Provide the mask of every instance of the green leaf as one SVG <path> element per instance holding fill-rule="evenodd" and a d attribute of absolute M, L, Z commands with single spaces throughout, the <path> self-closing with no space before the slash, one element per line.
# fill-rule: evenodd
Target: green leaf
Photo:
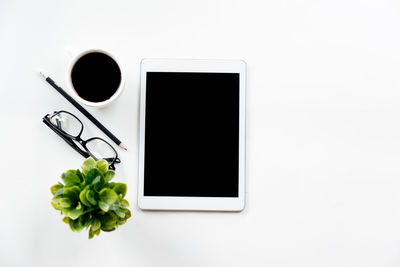
<path fill-rule="evenodd" d="M 71 230 L 75 232 L 74 221 L 73 220 L 69 220 L 68 224 L 69 224 Z"/>
<path fill-rule="evenodd" d="M 89 158 L 85 160 L 82 166 L 82 171 L 85 176 L 91 169 L 95 168 L 96 164 L 96 162 L 93 158 L 89 157 Z"/>
<path fill-rule="evenodd" d="M 104 178 L 105 182 L 109 182 L 115 175 L 115 171 L 111 170 L 106 170 L 108 171 L 104 174 Z"/>
<path fill-rule="evenodd" d="M 88 213 L 86 213 L 79 217 L 80 224 L 84 227 L 87 227 L 91 222 L 91 215 Z"/>
<path fill-rule="evenodd" d="M 57 191 L 63 188 L 63 185 L 61 184 L 55 184 L 57 185 L 53 185 L 50 189 L 52 194 L 54 195 L 58 192 Z"/>
<path fill-rule="evenodd" d="M 95 195 L 94 191 L 90 190 L 87 190 L 86 194 L 86 198 L 91 205 L 95 206 L 97 203 L 97 201 L 95 199 Z"/>
<path fill-rule="evenodd" d="M 120 202 L 124 205 L 122 206 L 129 207 L 130 204 L 129 203 L 127 200 L 124 199 Z"/>
<path fill-rule="evenodd" d="M 102 229 L 109 229 L 113 228 L 116 224 L 116 222 L 118 219 L 114 212 L 107 212 L 100 218 L 101 222 Z"/>
<path fill-rule="evenodd" d="M 124 220 L 119 220 L 117 223 L 118 226 L 122 225 L 126 223 L 126 219 L 122 219 Z"/>
<path fill-rule="evenodd" d="M 72 201 L 70 199 L 65 197 L 66 198 L 61 198 L 59 204 L 62 208 L 67 208 L 71 207 L 72 203 Z"/>
<path fill-rule="evenodd" d="M 102 188 L 104 184 L 104 180 L 103 176 L 100 175 L 96 177 L 92 182 L 93 188 L 94 190 L 98 190 Z"/>
<path fill-rule="evenodd" d="M 105 232 L 111 232 L 117 229 L 116 228 L 116 227 L 109 228 L 101 227 L 101 231 L 102 230 Z"/>
<path fill-rule="evenodd" d="M 96 166 L 103 175 L 107 172 L 108 168 L 108 164 L 106 160 L 99 160 L 98 162 L 97 160 Z"/>
<path fill-rule="evenodd" d="M 125 218 L 125 213 L 122 209 L 118 209 L 114 211 L 118 217 L 123 218 Z"/>
<path fill-rule="evenodd" d="M 110 206 L 106 203 L 102 201 L 99 201 L 98 204 L 99 204 L 99 208 L 103 211 L 106 212 L 109 210 Z"/>
<path fill-rule="evenodd" d="M 115 204 L 111 204 L 109 210 L 115 211 L 115 210 L 119 209 L 120 206 L 119 203 L 113 203 Z"/>
<path fill-rule="evenodd" d="M 57 197 L 62 195 L 64 191 L 65 187 L 61 188 L 56 192 L 54 196 Z"/>
<path fill-rule="evenodd" d="M 92 182 L 92 184 L 96 184 L 100 182 L 101 180 L 101 176 L 97 176 Z"/>
<path fill-rule="evenodd" d="M 91 205 L 87 198 L 86 197 L 86 193 L 88 192 L 89 188 L 87 187 L 82 191 L 81 192 L 79 196 L 79 198 L 83 205 L 84 204 L 86 206 L 90 207 Z"/>
<path fill-rule="evenodd" d="M 74 170 L 68 170 L 67 172 L 63 173 L 61 177 L 63 180 L 65 184 L 65 187 L 69 187 L 78 184 L 79 186 L 80 182 L 80 178 L 76 175 L 76 171 Z"/>
<path fill-rule="evenodd" d="M 72 202 L 76 202 L 79 198 L 80 191 L 79 187 L 75 185 L 75 186 L 64 188 L 63 196 L 70 198 Z"/>
<path fill-rule="evenodd" d="M 131 213 L 129 209 L 124 209 L 126 216 L 125 220 L 126 219 L 129 219 L 131 217 Z"/>
<path fill-rule="evenodd" d="M 113 204 L 118 198 L 118 196 L 114 190 L 106 188 L 104 188 L 99 192 L 100 200 L 101 200 L 109 205 Z"/>
<path fill-rule="evenodd" d="M 97 218 L 94 218 L 91 225 L 93 226 L 91 227 L 93 231 L 98 231 L 96 230 L 100 229 L 101 225 L 101 221 Z"/>
<path fill-rule="evenodd" d="M 89 239 L 92 239 L 94 237 L 95 233 L 94 231 L 93 233 L 92 226 L 89 230 Z"/>
<path fill-rule="evenodd" d="M 80 170 L 78 168 L 76 171 L 76 174 L 79 178 L 81 182 L 81 184 L 84 180 L 83 176 Z"/>
<path fill-rule="evenodd" d="M 82 209 L 68 208 L 69 209 L 64 209 L 63 211 L 65 215 L 66 216 L 73 220 L 77 219 L 78 217 L 82 215 L 83 211 Z"/>
<path fill-rule="evenodd" d="M 101 177 L 101 174 L 99 170 L 97 169 L 92 169 L 88 171 L 85 177 L 85 181 L 84 183 L 85 185 L 89 185 L 92 184 L 92 183 L 97 177 Z M 99 179 L 101 178 L 98 178 Z"/>
<path fill-rule="evenodd" d="M 85 227 L 81 224 L 81 223 L 79 219 L 75 220 L 71 220 L 69 221 L 69 225 L 72 231 L 79 232 Z"/>
<path fill-rule="evenodd" d="M 119 196 L 121 193 L 123 199 L 124 196 L 125 197 L 127 190 L 127 185 L 123 183 L 116 183 L 113 188 L 113 189 Z"/>
<path fill-rule="evenodd" d="M 51 202 L 52 206 L 57 210 L 61 210 L 62 208 L 60 204 L 60 201 L 61 197 L 54 197 Z"/>
<path fill-rule="evenodd" d="M 62 220 L 63 222 L 68 224 L 70 220 L 68 217 L 64 217 Z"/>

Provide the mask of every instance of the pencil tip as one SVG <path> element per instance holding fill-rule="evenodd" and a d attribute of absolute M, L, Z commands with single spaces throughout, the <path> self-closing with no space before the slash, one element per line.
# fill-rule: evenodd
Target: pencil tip
<path fill-rule="evenodd" d="M 125 150 L 127 151 L 126 145 L 125 147 L 121 142 L 119 145 L 119 147 L 120 147 Z"/>
<path fill-rule="evenodd" d="M 47 79 L 47 76 L 41 71 L 39 71 L 39 75 L 44 79 Z"/>

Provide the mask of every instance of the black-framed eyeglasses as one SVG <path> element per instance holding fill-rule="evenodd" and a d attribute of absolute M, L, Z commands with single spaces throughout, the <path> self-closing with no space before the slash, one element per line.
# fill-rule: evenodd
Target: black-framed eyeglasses
<path fill-rule="evenodd" d="M 56 111 L 52 114 L 48 114 L 43 117 L 43 122 L 73 148 L 84 157 L 86 158 L 90 156 L 97 160 L 103 159 L 107 161 L 110 169 L 115 170 L 114 163 L 121 163 L 116 150 L 106 141 L 99 137 L 94 137 L 84 140 L 81 137 L 84 127 L 82 122 L 74 115 L 66 111 Z"/>

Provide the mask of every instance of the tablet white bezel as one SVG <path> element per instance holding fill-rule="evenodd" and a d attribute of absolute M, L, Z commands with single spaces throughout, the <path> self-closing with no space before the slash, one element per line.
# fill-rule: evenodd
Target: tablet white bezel
<path fill-rule="evenodd" d="M 138 167 L 139 171 L 138 178 L 138 207 L 145 210 L 206 210 L 239 211 L 244 209 L 245 203 L 245 153 L 246 155 L 245 144 L 246 124 L 245 119 L 246 115 L 245 111 L 246 97 L 245 87 L 246 83 L 246 63 L 241 60 L 203 60 L 181 59 L 143 59 L 141 63 L 140 123 L 139 148 L 139 163 Z M 234 198 L 214 197 L 196 197 L 144 196 L 144 155 L 145 133 L 146 75 L 147 72 L 189 72 L 222 73 L 239 73 L 239 133 L 239 184 L 238 197 Z"/>

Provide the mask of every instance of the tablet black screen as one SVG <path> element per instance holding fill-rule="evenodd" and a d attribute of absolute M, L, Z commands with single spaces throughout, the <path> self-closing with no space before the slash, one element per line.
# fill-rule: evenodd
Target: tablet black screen
<path fill-rule="evenodd" d="M 222 197 L 238 197 L 239 167 L 239 73 L 194 73 L 172 72 L 147 72 L 145 127 L 144 175 L 144 196 L 151 196 Z"/>

